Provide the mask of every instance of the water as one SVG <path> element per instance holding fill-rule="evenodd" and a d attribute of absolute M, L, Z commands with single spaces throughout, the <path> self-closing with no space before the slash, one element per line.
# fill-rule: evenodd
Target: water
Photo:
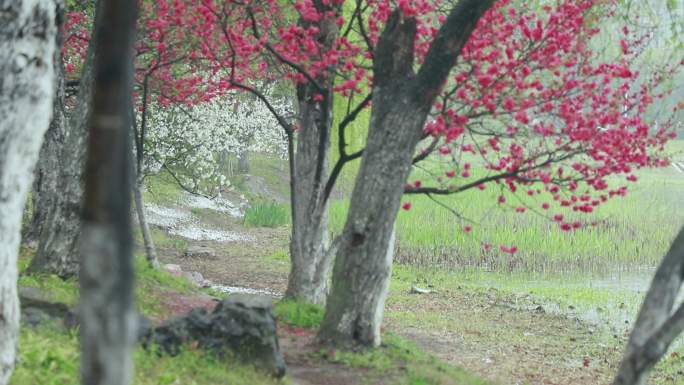
<path fill-rule="evenodd" d="M 535 301 L 541 304 L 547 312 L 577 319 L 587 323 L 599 330 L 608 330 L 610 336 L 630 333 L 642 302 L 650 286 L 655 271 L 654 267 L 636 271 L 626 272 L 622 271 L 600 276 L 588 277 L 574 276 L 531 279 L 517 285 L 526 292 L 530 292 Z M 674 349 L 684 345 L 684 336 L 680 336 L 673 344 Z M 684 291 L 680 291 L 675 308 L 684 302 Z"/>

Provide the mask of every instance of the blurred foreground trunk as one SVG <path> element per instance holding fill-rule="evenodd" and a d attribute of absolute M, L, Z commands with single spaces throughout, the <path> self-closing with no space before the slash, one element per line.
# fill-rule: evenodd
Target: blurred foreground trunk
<path fill-rule="evenodd" d="M 57 31 L 55 3 L 51 0 L 0 0 L 0 385 L 7 385 L 15 365 L 19 335 L 19 303 L 17 295 L 17 282 L 18 274 L 17 259 L 19 250 L 22 215 L 43 138 L 51 119 L 54 90 L 54 61 Z"/>
<path fill-rule="evenodd" d="M 133 292 L 133 267 L 130 201 L 132 171 L 129 130 L 132 126 L 130 111 L 132 88 L 133 49 L 137 2 L 133 0 L 102 0 L 102 20 L 96 20 L 95 42 L 95 61 L 92 111 L 89 120 L 89 135 L 85 179 L 85 196 L 81 242 L 80 288 L 81 382 L 85 385 L 130 385 L 133 373 L 132 355 L 136 328 Z"/>

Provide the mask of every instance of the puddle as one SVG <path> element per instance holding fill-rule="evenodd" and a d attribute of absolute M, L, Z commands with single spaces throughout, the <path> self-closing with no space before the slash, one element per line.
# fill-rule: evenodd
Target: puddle
<path fill-rule="evenodd" d="M 596 328 L 610 331 L 610 335 L 619 334 L 630 331 L 644 297 L 649 287 L 655 272 L 655 268 L 644 268 L 637 271 L 627 272 L 616 272 L 597 277 L 550 277 L 542 279 L 528 279 L 509 286 L 498 281 L 485 278 L 486 285 L 495 288 L 505 288 L 516 293 L 516 298 L 524 299 L 523 304 L 531 301 L 535 306 L 540 305 L 548 313 L 560 315 L 586 322 Z M 684 335 L 673 343 L 674 347 L 682 346 L 684 342 Z M 676 306 L 684 301 L 684 292 L 680 292 Z M 592 293 L 595 288 L 596 292 Z"/>

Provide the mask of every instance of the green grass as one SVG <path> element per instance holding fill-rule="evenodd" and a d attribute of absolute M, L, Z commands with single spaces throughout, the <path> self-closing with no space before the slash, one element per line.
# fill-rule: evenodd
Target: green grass
<path fill-rule="evenodd" d="M 317 358 L 347 367 L 356 368 L 364 372 L 368 383 L 376 383 L 375 379 L 384 379 L 383 383 L 398 385 L 431 385 L 435 384 L 452 385 L 477 385 L 490 383 L 468 373 L 462 369 L 445 363 L 424 351 L 412 342 L 393 334 L 389 333 L 383 336 L 383 343 L 379 348 L 356 351 L 343 351 L 323 349 L 316 354 Z M 311 329 L 319 327 L 325 311 L 322 307 L 292 300 L 282 300 L 276 306 L 276 314 L 280 322 L 292 327 Z M 391 382 L 385 382 L 390 378 Z"/>
<path fill-rule="evenodd" d="M 182 253 L 188 249 L 189 243 L 187 239 L 169 236 L 165 231 L 157 228 L 151 228 L 150 232 L 155 246 L 160 247 L 174 248 Z"/>
<path fill-rule="evenodd" d="M 274 158 L 264 154 L 252 153 L 254 154 L 250 154 L 250 174 L 262 177 L 268 187 L 283 197 L 290 197 L 289 172 L 288 165 L 286 159 Z"/>
<path fill-rule="evenodd" d="M 290 195 L 289 172 L 287 159 L 278 158 L 271 155 L 259 153 L 249 153 L 250 165 L 250 169 L 248 174 L 262 178 L 268 189 L 283 199 L 287 199 Z M 238 174 L 231 177 L 230 179 L 232 187 L 242 193 L 251 201 L 257 199 L 271 199 L 274 197 L 268 196 L 262 196 L 257 193 L 250 191 L 246 184 L 246 176 Z"/>
<path fill-rule="evenodd" d="M 144 257 L 141 256 L 136 258 L 135 264 L 136 278 L 136 302 L 138 309 L 147 316 L 158 318 L 164 318 L 170 315 L 163 302 L 169 295 L 180 294 L 190 295 L 199 291 L 187 279 L 170 274 L 166 271 L 153 269 L 149 265 Z"/>
<path fill-rule="evenodd" d="M 150 233 L 155 247 L 160 248 L 165 248 L 174 249 L 181 253 L 185 252 L 189 246 L 189 241 L 183 238 L 173 237 L 171 236 L 163 230 L 153 226 L 150 226 Z M 137 223 L 133 230 L 133 234 L 136 244 L 141 245 L 143 244 L 143 239 L 141 230 Z"/>
<path fill-rule="evenodd" d="M 78 291 L 78 282 L 75 278 L 64 280 L 56 275 L 40 274 L 33 274 L 29 275 L 25 273 L 35 252 L 34 250 L 26 248 L 22 248 L 20 252 L 19 261 L 19 269 L 20 273 L 18 281 L 19 286 L 38 288 L 41 292 L 49 295 L 48 299 L 52 301 L 65 303 L 71 305 L 76 305 L 79 296 Z"/>
<path fill-rule="evenodd" d="M 681 346 L 664 357 L 661 360 L 655 367 L 655 371 L 660 374 L 659 378 L 664 378 L 667 382 L 668 385 L 684 385 L 684 347 Z"/>
<path fill-rule="evenodd" d="M 134 385 L 160 385 L 191 384 L 198 385 L 241 384 L 269 385 L 282 383 L 256 371 L 252 368 L 216 358 L 199 350 L 188 349 L 176 357 L 162 356 L 137 348 L 134 356 L 135 366 Z M 62 385 L 79 384 L 79 347 L 77 330 L 68 331 L 50 324 L 36 328 L 24 327 L 21 332 L 20 343 L 20 360 L 13 375 L 10 385 Z M 166 272 L 150 268 L 143 257 L 138 257 L 135 262 L 137 306 L 148 316 L 163 318 L 170 316 L 162 302 L 170 295 L 181 294 L 190 295 L 200 293 L 187 279 L 174 276 Z M 43 275 L 27 275 L 22 273 L 19 280 L 20 285 L 39 288 L 43 292 L 49 294 L 50 300 L 62 302 L 75 306 L 78 300 L 78 282 L 74 280 L 64 281 L 55 276 Z M 31 249 L 23 249 L 20 260 L 20 271 L 24 271 L 28 264 L 33 253 Z"/>
<path fill-rule="evenodd" d="M 285 262 L 288 263 L 290 262 L 290 256 L 288 251 L 284 250 L 278 250 L 273 253 L 267 256 L 267 260 L 273 261 L 281 263 Z"/>
<path fill-rule="evenodd" d="M 425 352 L 412 342 L 392 334 L 385 334 L 382 346 L 376 349 L 354 352 L 337 351 L 320 353 L 330 361 L 350 367 L 368 370 L 377 374 L 388 374 L 394 372 L 402 373 L 391 384 L 400 385 L 431 385 L 435 384 L 454 385 L 459 384 L 478 385 L 491 384 L 491 383 L 468 373 L 462 369 L 445 363 L 433 356 Z"/>
<path fill-rule="evenodd" d="M 360 352 L 337 352 L 326 358 L 318 357 L 354 370 L 358 367 L 367 374 L 366 378 L 384 378 L 389 372 L 392 384 L 403 385 L 437 384 L 452 385 L 461 384 L 476 385 L 487 383 L 459 368 L 442 363 L 412 344 L 396 336 L 388 335 L 382 347 L 378 349 Z M 288 379 L 277 381 L 247 366 L 237 364 L 229 360 L 221 360 L 200 350 L 189 347 L 176 357 L 162 356 L 136 347 L 134 358 L 135 373 L 133 383 L 137 385 L 167 385 L 184 384 L 197 385 L 240 384 L 269 385 L 290 383 Z M 20 360 L 16 367 L 10 385 L 75 385 L 79 383 L 79 343 L 77 330 L 68 331 L 53 325 L 44 325 L 39 328 L 22 327 L 20 342 Z M 189 294 L 197 293 L 197 289 L 184 279 L 165 272 L 151 269 L 143 258 L 139 257 L 136 261 L 137 286 L 136 290 L 138 304 L 145 314 L 163 318 L 168 317 L 161 302 L 170 292 Z M 323 307 L 292 301 L 282 301 L 277 304 L 275 311 L 279 321 L 292 327 L 317 328 L 323 319 Z M 74 305 L 78 296 L 77 281 L 62 281 L 55 277 L 21 275 L 22 284 L 38 287 L 55 295 L 54 300 L 62 300 Z M 22 269 L 26 267 L 32 251 L 24 249 L 20 260 Z"/>
<path fill-rule="evenodd" d="M 281 383 L 248 367 L 218 359 L 199 350 L 184 350 L 176 357 L 162 356 L 137 348 L 134 357 L 135 374 L 133 383 L 137 385 L 173 385 L 177 384 L 200 385 L 241 384 L 268 385 Z M 24 328 L 21 333 L 20 342 L 20 350 L 21 358 L 10 381 L 10 385 L 74 385 L 79 384 L 79 362 L 80 358 L 77 331 L 68 332 L 48 326 L 39 328 Z"/>
<path fill-rule="evenodd" d="M 397 246 L 395 260 L 399 263 L 425 267 L 440 267 L 446 269 L 459 269 L 475 267 L 504 272 L 519 271 L 541 273 L 558 272 L 605 272 L 617 269 L 630 270 L 636 267 L 653 266 L 659 261 L 683 220 L 671 213 L 679 211 L 680 191 L 684 190 L 684 177 L 669 169 L 641 171 L 639 182 L 630 186 L 631 192 L 625 197 L 611 200 L 589 216 L 564 213 L 569 218 L 581 219 L 586 222 L 599 221 L 596 227 L 588 226 L 575 232 L 563 232 L 552 219 L 542 215 L 541 203 L 549 197 L 530 198 L 524 193 L 518 194 L 528 207 L 537 208 L 536 212 L 517 213 L 512 207 L 497 205 L 497 198 L 501 191 L 490 185 L 484 192 L 477 189 L 450 196 L 439 198 L 442 203 L 457 210 L 467 221 L 457 217 L 453 213 L 424 196 L 408 196 L 403 199 L 412 203 L 412 210 L 399 212 L 397 223 Z M 346 219 L 348 200 L 333 201 L 330 214 L 332 231 L 339 234 Z M 516 245 L 520 251 L 515 255 L 499 252 L 498 245 Z M 521 205 L 512 193 L 503 193 L 512 205 Z M 483 243 L 495 245 L 491 250 L 484 250 Z M 467 225 L 472 226 L 472 233 L 467 233 L 462 229 Z M 548 210 L 555 214 L 559 210 Z"/>
<path fill-rule="evenodd" d="M 286 225 L 290 222 L 290 212 L 288 206 L 271 201 L 258 201 L 246 210 L 243 221 L 244 224 L 248 226 L 259 227 L 270 227 L 274 228 Z"/>
<path fill-rule="evenodd" d="M 136 284 L 136 298 L 139 309 L 144 311 L 147 316 L 160 317 L 166 315 L 166 311 L 162 303 L 166 295 L 170 291 L 182 294 L 192 294 L 198 291 L 187 279 L 172 275 L 164 271 L 151 268 L 144 257 L 140 256 L 135 258 Z M 18 285 L 36 288 L 48 296 L 48 301 L 61 302 L 73 306 L 77 304 L 79 296 L 79 290 L 77 278 L 63 280 L 56 275 L 38 274 L 26 274 L 25 271 L 34 252 L 28 249 L 23 249 L 19 262 L 20 274 Z"/>
<path fill-rule="evenodd" d="M 396 300 L 405 301 L 419 300 L 419 296 L 407 295 L 413 285 L 432 288 L 438 292 L 465 292 L 480 296 L 494 296 L 499 300 L 518 304 L 522 307 L 533 304 L 541 304 L 549 311 L 565 315 L 573 313 L 592 323 L 606 324 L 610 327 L 624 326 L 625 316 L 631 321 L 636 313 L 643 298 L 644 292 L 619 286 L 621 281 L 616 281 L 614 285 L 608 285 L 606 281 L 599 278 L 580 274 L 548 275 L 540 279 L 524 272 L 513 273 L 487 272 L 477 269 L 458 271 L 447 271 L 419 268 L 404 265 L 393 268 L 391 288 Z M 651 272 L 644 272 L 642 277 L 633 277 L 647 281 L 650 277 Z M 626 276 L 623 281 L 630 281 L 632 276 Z"/>
<path fill-rule="evenodd" d="M 279 321 L 293 327 L 312 328 L 320 326 L 324 315 L 324 309 L 319 306 L 311 304 L 303 303 L 291 300 L 282 300 L 276 305 L 275 312 Z"/>
<path fill-rule="evenodd" d="M 145 185 L 144 198 L 145 202 L 163 205 L 168 205 L 178 203 L 183 195 L 183 191 L 167 172 L 161 172 L 158 174 L 150 176 L 145 179 Z"/>

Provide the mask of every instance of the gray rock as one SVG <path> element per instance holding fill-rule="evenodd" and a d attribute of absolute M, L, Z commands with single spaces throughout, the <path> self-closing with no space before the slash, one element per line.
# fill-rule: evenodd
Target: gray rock
<path fill-rule="evenodd" d="M 183 255 L 183 258 L 197 258 L 213 260 L 217 259 L 217 255 L 215 250 L 209 247 L 203 246 L 190 246 Z"/>
<path fill-rule="evenodd" d="M 435 291 L 430 289 L 421 288 L 416 286 L 412 286 L 410 293 L 413 294 L 430 294 L 435 293 Z"/>
<path fill-rule="evenodd" d="M 179 265 L 175 264 L 165 264 L 164 266 L 163 264 L 163 269 L 172 274 L 176 276 L 181 276 L 182 274 L 182 269 Z"/>
<path fill-rule="evenodd" d="M 72 328 L 78 325 L 78 318 L 76 312 L 72 310 L 69 306 L 63 303 L 48 301 L 48 295 L 39 289 L 25 286 L 18 287 L 23 324 L 30 326 L 35 327 L 47 322 L 58 322 L 67 328 Z"/>
<path fill-rule="evenodd" d="M 193 343 L 220 356 L 228 355 L 266 371 L 277 377 L 284 376 L 286 369 L 285 363 L 279 347 L 276 331 L 276 322 L 271 298 L 257 295 L 235 294 L 220 302 L 210 314 L 203 308 L 194 309 L 184 316 L 170 320 L 158 327 L 150 329 L 142 338 L 143 345 L 147 348 L 156 345 L 163 352 L 173 355 L 178 354 L 183 345 Z"/>
<path fill-rule="evenodd" d="M 182 275 L 186 278 L 192 283 L 197 286 L 203 288 L 211 287 L 211 282 L 204 278 L 201 273 L 195 271 L 192 271 L 188 272 L 183 272 Z"/>

